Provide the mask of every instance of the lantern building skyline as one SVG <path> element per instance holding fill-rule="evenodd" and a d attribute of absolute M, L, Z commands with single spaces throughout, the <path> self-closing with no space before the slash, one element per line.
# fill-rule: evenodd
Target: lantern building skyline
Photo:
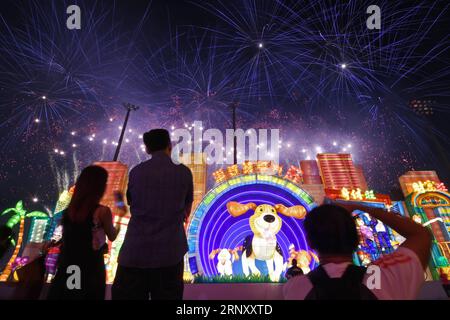
<path fill-rule="evenodd" d="M 329 153 L 317 154 L 317 160 L 323 182 L 325 189 L 336 189 L 338 190 L 343 188 L 352 189 L 356 189 L 358 188 L 363 189 L 363 181 L 361 181 L 361 171 L 356 170 L 351 154 L 345 153 L 341 154 Z"/>

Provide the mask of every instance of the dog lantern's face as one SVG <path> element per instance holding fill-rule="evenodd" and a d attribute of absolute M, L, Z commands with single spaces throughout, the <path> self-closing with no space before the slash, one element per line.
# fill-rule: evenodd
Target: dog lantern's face
<path fill-rule="evenodd" d="M 256 208 L 253 215 L 251 216 L 249 221 L 251 229 L 255 235 L 259 235 L 264 238 L 268 238 L 278 233 L 281 227 L 282 223 L 281 219 L 278 215 L 274 207 L 266 204 L 262 204 L 257 207 Z"/>
<path fill-rule="evenodd" d="M 266 238 L 273 236 L 278 233 L 282 225 L 282 221 L 278 213 L 299 219 L 303 219 L 307 213 L 303 206 L 293 206 L 288 208 L 281 204 L 273 205 L 264 204 L 257 206 L 253 203 L 243 204 L 231 201 L 227 203 L 228 212 L 235 217 L 245 214 L 248 210 L 254 210 L 254 214 L 250 218 L 250 226 L 254 234 Z"/>

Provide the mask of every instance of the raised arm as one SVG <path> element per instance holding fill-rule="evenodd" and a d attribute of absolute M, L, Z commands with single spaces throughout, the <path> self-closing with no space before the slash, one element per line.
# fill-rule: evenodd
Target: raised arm
<path fill-rule="evenodd" d="M 406 239 L 401 245 L 401 246 L 409 249 L 415 252 L 421 262 L 423 269 L 425 270 L 429 262 L 431 251 L 431 243 L 432 239 L 430 231 L 428 229 L 408 218 L 403 217 L 380 208 L 367 207 L 367 206 L 351 204 L 345 204 L 337 203 L 341 206 L 352 212 L 356 210 L 360 210 L 366 212 L 371 216 L 379 220 L 393 229 Z"/>

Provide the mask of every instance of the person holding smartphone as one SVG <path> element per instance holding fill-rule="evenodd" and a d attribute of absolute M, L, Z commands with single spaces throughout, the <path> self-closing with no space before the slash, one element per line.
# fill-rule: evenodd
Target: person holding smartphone
<path fill-rule="evenodd" d="M 284 295 L 286 299 L 325 300 L 345 299 L 360 300 L 378 299 L 383 300 L 394 300 L 415 299 L 425 279 L 424 272 L 429 262 L 431 249 L 431 234 L 428 229 L 408 218 L 403 217 L 383 209 L 348 203 L 326 204 L 315 208 L 305 217 L 304 224 L 307 240 L 311 248 L 318 252 L 320 265 L 306 276 L 294 277 L 285 284 Z M 380 221 L 400 234 L 405 240 L 396 251 L 382 256 L 367 267 L 379 270 L 373 274 L 379 278 L 373 286 L 368 284 L 369 276 L 364 267 L 354 266 L 353 261 L 353 254 L 357 248 L 359 240 L 355 220 L 351 214 L 356 211 L 367 212 L 371 217 Z"/>

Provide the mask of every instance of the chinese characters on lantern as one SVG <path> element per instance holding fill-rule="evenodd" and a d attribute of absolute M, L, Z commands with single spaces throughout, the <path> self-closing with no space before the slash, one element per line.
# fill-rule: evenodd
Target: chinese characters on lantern
<path fill-rule="evenodd" d="M 423 182 L 421 181 L 415 182 L 412 184 L 413 192 L 420 193 L 430 192 L 435 191 L 441 191 L 446 192 L 448 191 L 444 183 L 437 183 L 433 181 L 428 180 Z"/>
<path fill-rule="evenodd" d="M 258 174 L 267 175 L 273 175 L 282 176 L 283 172 L 283 166 L 277 164 L 270 161 L 256 161 L 258 162 L 245 161 L 240 168 L 237 164 L 229 166 L 229 167 L 216 170 L 212 175 L 216 183 L 220 183 L 224 182 L 229 179 L 236 177 L 240 175 Z M 299 167 L 291 166 L 287 173 L 286 172 L 285 178 L 295 183 L 301 183 L 302 179 L 300 178 L 302 173 Z"/>
<path fill-rule="evenodd" d="M 364 196 L 366 200 L 375 200 L 376 198 L 375 194 L 373 190 L 369 190 L 365 191 L 365 192 Z"/>
<path fill-rule="evenodd" d="M 235 165 L 229 166 L 227 169 L 227 173 L 229 178 L 232 178 L 237 176 L 240 175 L 240 171 L 238 166 L 236 163 Z"/>
<path fill-rule="evenodd" d="M 242 173 L 245 175 L 254 174 L 255 172 L 254 167 L 254 163 L 249 161 L 245 161 L 242 165 Z"/>
<path fill-rule="evenodd" d="M 341 189 L 340 198 L 344 199 L 345 200 L 375 200 L 377 199 L 375 194 L 373 190 L 368 190 L 363 193 L 360 188 L 350 190 L 345 187 Z"/>
<path fill-rule="evenodd" d="M 226 181 L 227 180 L 227 176 L 224 170 L 223 169 L 219 169 L 212 173 L 213 177 L 214 178 L 216 183 L 221 183 Z"/>

